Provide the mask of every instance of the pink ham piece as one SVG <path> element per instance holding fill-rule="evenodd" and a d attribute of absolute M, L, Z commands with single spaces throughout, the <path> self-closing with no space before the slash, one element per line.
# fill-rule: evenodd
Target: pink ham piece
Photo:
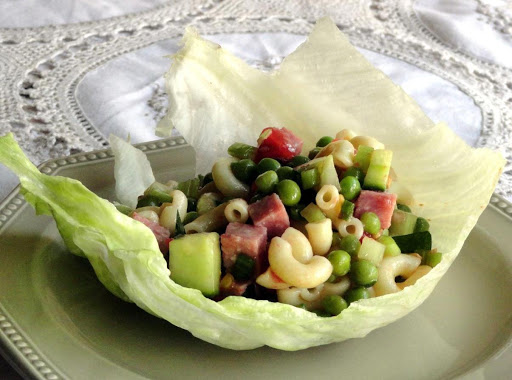
<path fill-rule="evenodd" d="M 392 215 L 396 205 L 396 194 L 381 192 L 366 190 L 362 190 L 355 204 L 354 217 L 359 218 L 366 212 L 373 212 L 378 216 L 381 224 L 381 229 L 386 229 L 390 227 Z"/>
<path fill-rule="evenodd" d="M 249 205 L 248 211 L 254 225 L 259 226 L 266 227 L 268 238 L 270 239 L 276 236 L 281 236 L 290 225 L 289 217 L 282 202 L 277 194 L 274 193 L 254 203 Z"/>
<path fill-rule="evenodd" d="M 236 223 L 229 223 L 225 233 L 220 236 L 223 262 L 224 267 L 229 270 L 234 264 L 238 254 L 245 254 L 255 260 L 255 275 L 258 275 L 266 265 L 267 228 L 263 227 L 246 224 Z"/>
<path fill-rule="evenodd" d="M 148 227 L 153 233 L 159 245 L 160 250 L 164 254 L 168 253 L 169 247 L 170 235 L 170 231 L 166 228 L 161 226 L 157 223 L 150 220 L 134 212 L 132 215 L 132 218 L 142 223 Z"/>

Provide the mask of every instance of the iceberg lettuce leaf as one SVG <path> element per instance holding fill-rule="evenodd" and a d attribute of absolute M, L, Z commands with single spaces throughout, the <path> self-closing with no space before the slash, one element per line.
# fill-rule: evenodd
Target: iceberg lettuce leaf
<path fill-rule="evenodd" d="M 132 208 L 136 207 L 138 198 L 155 180 L 151 166 L 145 154 L 141 151 L 133 146 L 128 142 L 114 135 L 110 135 L 109 140 L 110 145 L 115 157 L 114 174 L 116 182 L 115 190 L 118 200 L 123 204 Z"/>

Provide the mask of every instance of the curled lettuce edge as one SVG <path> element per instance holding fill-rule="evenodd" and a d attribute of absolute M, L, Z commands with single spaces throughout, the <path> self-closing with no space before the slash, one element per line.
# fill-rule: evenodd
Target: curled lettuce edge
<path fill-rule="evenodd" d="M 251 349 L 266 345 L 279 349 L 292 351 L 363 336 L 373 330 L 401 318 L 423 302 L 452 263 L 489 200 L 504 164 L 504 159 L 499 153 L 484 149 L 471 149 L 445 125 L 429 123 L 397 86 L 387 84 L 388 78 L 379 78 L 383 88 L 388 86 L 396 95 L 386 107 L 408 107 L 413 109 L 401 126 L 399 117 L 390 121 L 398 124 L 390 130 L 386 118 L 382 119 L 386 133 L 371 124 L 365 134 L 377 137 L 394 151 L 394 169 L 403 185 L 414 195 L 413 211 L 430 220 L 434 244 L 444 254 L 441 263 L 415 284 L 397 293 L 356 302 L 338 316 L 325 318 L 289 305 L 239 297 L 229 297 L 217 303 L 203 296 L 198 290 L 181 287 L 170 279 L 170 273 L 152 232 L 140 223 L 118 212 L 111 203 L 100 198 L 73 179 L 41 174 L 28 160 L 10 134 L 0 138 L 0 161 L 19 176 L 23 195 L 39 214 L 53 215 L 64 241 L 73 253 L 87 257 L 101 282 L 116 296 L 133 302 L 146 311 L 190 332 L 202 340 L 230 349 Z M 247 70 L 216 46 L 213 57 L 212 44 L 194 37 L 187 44 L 201 50 L 202 59 L 209 60 L 210 69 L 195 63 L 198 70 L 220 70 L 230 84 L 230 74 L 240 79 L 237 70 Z M 324 38 L 325 29 L 332 29 L 328 22 L 320 21 L 308 41 L 284 62 L 282 78 L 300 70 L 300 49 L 307 52 L 318 37 Z M 194 116 L 203 119 L 204 115 L 189 115 L 178 103 L 165 120 L 179 127 L 185 119 L 194 124 Z M 231 109 L 216 109 L 216 117 L 233 126 L 239 125 L 245 114 L 237 114 L 238 120 L 227 120 Z M 273 121 L 288 128 L 289 113 L 270 116 Z M 240 102 L 250 92 L 243 81 L 236 84 L 240 92 Z M 332 134 L 336 127 L 324 116 L 327 127 L 321 134 Z M 306 109 L 314 114 L 305 95 L 296 97 Z M 179 76 L 183 66 L 175 65 L 168 76 Z M 303 84 L 313 85 L 305 73 L 297 73 Z M 217 66 L 219 60 L 230 65 L 227 73 Z M 351 127 L 362 128 L 360 120 L 354 116 Z M 183 51 L 178 54 L 183 65 L 189 52 Z M 299 124 L 294 130 L 299 136 L 304 127 Z M 196 99 L 188 98 L 186 106 L 193 105 Z M 335 37 L 334 43 L 343 43 L 343 37 Z M 414 129 L 415 120 L 420 120 L 418 130 Z M 378 85 L 371 90 L 381 95 Z M 315 103 L 316 112 L 324 112 Z M 311 142 L 310 132 L 306 137 L 306 142 Z M 223 88 L 224 95 L 233 89 Z M 259 117 L 261 122 L 267 122 L 266 117 Z M 211 78 L 206 72 L 205 79 Z M 251 108 L 250 102 L 244 105 Z"/>
<path fill-rule="evenodd" d="M 138 198 L 155 180 L 149 161 L 144 153 L 126 141 L 121 138 L 111 134 L 109 137 L 109 143 L 114 154 L 115 160 L 114 168 L 115 188 L 117 199 L 123 204 L 132 208 L 136 207 Z"/>

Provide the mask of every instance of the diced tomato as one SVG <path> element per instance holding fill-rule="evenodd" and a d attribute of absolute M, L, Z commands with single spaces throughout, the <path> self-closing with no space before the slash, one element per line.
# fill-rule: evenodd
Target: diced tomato
<path fill-rule="evenodd" d="M 258 141 L 258 149 L 256 153 L 255 162 L 257 163 L 264 158 L 272 158 L 285 163 L 301 153 L 303 142 L 300 138 L 296 137 L 293 133 L 285 128 L 278 128 L 270 127 L 263 130 Z"/>

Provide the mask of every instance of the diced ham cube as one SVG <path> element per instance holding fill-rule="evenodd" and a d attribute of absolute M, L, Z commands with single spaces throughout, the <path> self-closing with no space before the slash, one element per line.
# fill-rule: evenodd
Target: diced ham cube
<path fill-rule="evenodd" d="M 157 241 L 159 245 L 161 252 L 165 254 L 168 253 L 169 247 L 170 235 L 170 231 L 166 228 L 134 212 L 132 215 L 132 218 L 142 223 L 148 227 L 154 234 Z"/>
<path fill-rule="evenodd" d="M 392 215 L 396 205 L 396 201 L 397 197 L 396 194 L 366 190 L 362 190 L 355 204 L 354 217 L 359 218 L 366 212 L 373 212 L 378 216 L 381 224 L 381 229 L 386 229 L 390 227 Z"/>
<path fill-rule="evenodd" d="M 234 264 L 238 255 L 243 253 L 255 260 L 255 275 L 257 275 L 263 270 L 266 265 L 267 230 L 265 227 L 239 223 L 229 223 L 225 233 L 220 236 L 221 244 L 223 264 L 225 268 L 229 270 Z"/>
<path fill-rule="evenodd" d="M 249 205 L 248 211 L 254 225 L 259 226 L 266 227 L 268 239 L 270 239 L 276 236 L 281 236 L 290 225 L 289 217 L 282 202 L 277 194 L 274 193 L 254 203 Z"/>

